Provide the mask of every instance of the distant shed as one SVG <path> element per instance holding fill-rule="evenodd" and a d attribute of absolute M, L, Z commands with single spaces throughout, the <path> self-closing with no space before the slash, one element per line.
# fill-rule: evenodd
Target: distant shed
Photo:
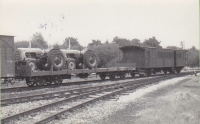
<path fill-rule="evenodd" d="M 0 52 L 1 57 L 0 55 L 1 59 L 1 78 L 14 77 L 15 75 L 15 67 L 14 52 L 14 36 L 2 35 L 0 35 L 0 50 L 1 54 Z"/>

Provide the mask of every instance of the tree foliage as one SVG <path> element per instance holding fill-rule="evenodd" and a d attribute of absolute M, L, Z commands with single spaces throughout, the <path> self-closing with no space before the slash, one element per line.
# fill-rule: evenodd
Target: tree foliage
<path fill-rule="evenodd" d="M 179 47 L 175 46 L 168 46 L 165 48 L 170 49 L 176 49 L 174 50 L 179 49 L 181 49 Z"/>
<path fill-rule="evenodd" d="M 135 45 L 142 46 L 142 44 L 139 39 L 135 38 L 136 39 L 132 39 L 131 44 Z"/>
<path fill-rule="evenodd" d="M 62 45 L 61 44 L 61 48 L 67 49 L 68 47 L 69 49 L 69 40 L 70 42 L 70 46 L 71 48 L 70 49 L 78 50 L 82 50 L 83 48 L 84 47 L 79 44 L 81 43 L 79 43 L 77 38 L 69 37 L 65 38 L 65 39 Z"/>
<path fill-rule="evenodd" d="M 44 49 L 48 48 L 48 46 L 47 41 L 45 41 L 41 33 L 36 33 L 34 34 L 33 35 L 33 36 L 31 40 L 31 47 L 34 48 L 39 48 Z"/>
<path fill-rule="evenodd" d="M 193 46 L 192 48 L 188 49 L 188 61 L 187 65 L 191 67 L 199 66 L 199 50 L 198 50 Z"/>
<path fill-rule="evenodd" d="M 15 45 L 15 49 L 20 48 L 28 48 L 29 44 L 29 42 L 27 41 L 19 41 L 14 43 Z"/>
<path fill-rule="evenodd" d="M 118 49 L 118 45 L 113 43 L 108 43 L 110 44 L 104 44 L 96 46 L 90 47 L 90 49 L 94 50 L 97 55 L 99 58 L 99 62 L 98 67 L 107 67 L 108 65 L 112 65 L 120 60 L 120 59 L 122 55 L 121 51 Z"/>
<path fill-rule="evenodd" d="M 143 43 L 144 46 L 149 47 L 153 47 L 162 48 L 162 46 L 160 46 L 161 41 L 159 42 L 155 37 L 151 37 L 153 38 L 145 39 L 145 41 Z"/>
<path fill-rule="evenodd" d="M 112 42 L 120 46 L 130 45 L 131 44 L 130 40 L 124 38 L 120 38 L 116 36 L 117 37 L 114 37 Z"/>
<path fill-rule="evenodd" d="M 99 46 L 97 45 L 102 45 L 101 41 L 99 40 L 92 40 L 92 43 L 90 43 L 89 42 L 88 47 Z"/>

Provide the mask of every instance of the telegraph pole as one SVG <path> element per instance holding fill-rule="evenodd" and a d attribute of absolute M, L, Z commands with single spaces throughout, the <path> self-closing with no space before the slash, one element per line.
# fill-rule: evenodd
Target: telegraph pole
<path fill-rule="evenodd" d="M 180 44 L 182 49 L 185 49 L 185 41 L 181 41 L 181 43 Z"/>
<path fill-rule="evenodd" d="M 70 41 L 70 37 L 69 39 L 69 50 L 71 46 Z"/>

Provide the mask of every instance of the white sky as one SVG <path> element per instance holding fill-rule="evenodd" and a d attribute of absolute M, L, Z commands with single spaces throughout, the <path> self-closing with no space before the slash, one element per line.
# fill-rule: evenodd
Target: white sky
<path fill-rule="evenodd" d="M 98 39 L 104 42 L 108 39 L 110 43 L 116 35 L 117 37 L 131 39 L 138 38 L 143 42 L 144 40 L 154 36 L 160 41 L 163 47 L 174 45 L 179 47 L 181 41 L 185 41 L 186 48 L 190 48 L 192 46 L 199 48 L 199 4 L 198 0 L 83 0 L 34 0 L 31 2 L 28 0 L 0 0 L 0 35 L 15 35 L 15 41 L 26 40 L 30 40 L 33 34 L 37 32 L 41 32 L 45 40 L 50 44 L 58 43 L 61 44 L 66 37 L 73 37 L 77 38 L 81 45 L 85 46 L 93 40 L 91 39 Z M 46 29 L 41 27 L 41 25 L 46 25 Z"/>

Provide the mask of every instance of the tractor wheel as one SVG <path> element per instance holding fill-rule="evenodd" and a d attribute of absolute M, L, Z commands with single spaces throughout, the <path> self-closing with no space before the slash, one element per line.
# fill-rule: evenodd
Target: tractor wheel
<path fill-rule="evenodd" d="M 77 67 L 76 66 L 75 60 L 71 59 L 70 59 L 68 60 L 67 61 L 67 66 L 69 70 L 73 70 Z"/>
<path fill-rule="evenodd" d="M 27 66 L 31 67 L 31 71 L 35 71 L 36 69 L 36 65 L 35 61 L 31 60 L 27 61 Z"/>
<path fill-rule="evenodd" d="M 52 49 L 48 52 L 47 57 L 47 62 L 49 66 L 50 69 L 51 65 L 53 65 L 53 69 L 55 70 L 62 69 L 63 65 L 64 67 L 65 61 L 64 56 L 62 52 L 58 49 Z"/>
<path fill-rule="evenodd" d="M 87 50 L 83 55 L 84 64 L 89 68 L 92 69 L 90 68 L 95 68 L 97 66 L 98 62 L 98 58 L 96 54 L 91 50 Z"/>

